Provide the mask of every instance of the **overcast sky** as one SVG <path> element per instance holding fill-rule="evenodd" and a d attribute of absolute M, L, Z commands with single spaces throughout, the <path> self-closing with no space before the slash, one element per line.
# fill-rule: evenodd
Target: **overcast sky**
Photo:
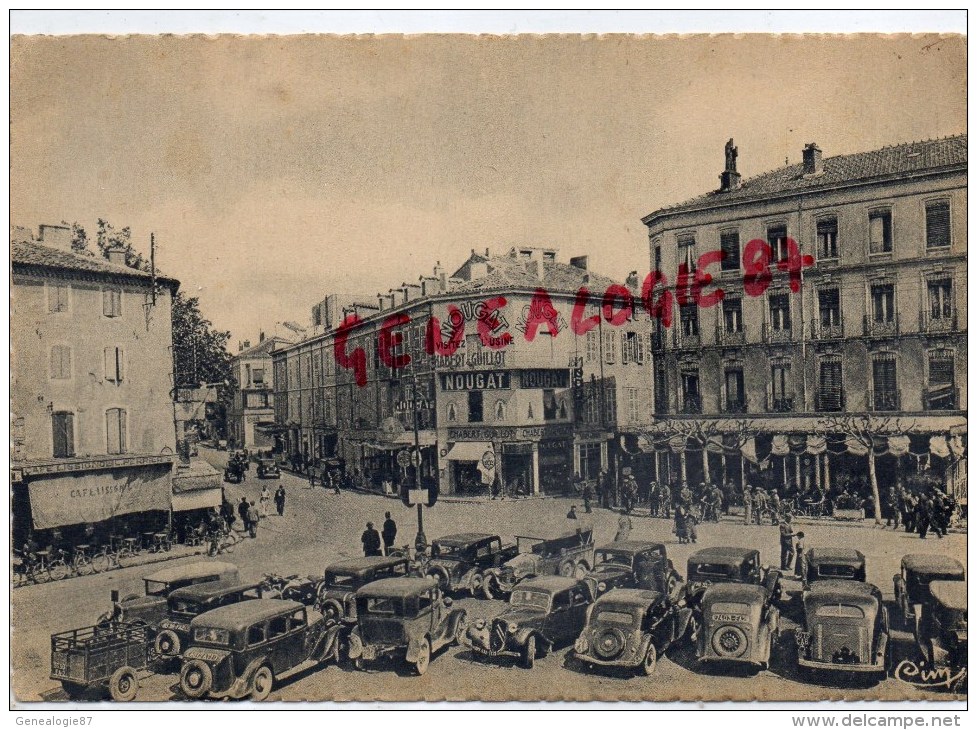
<path fill-rule="evenodd" d="M 817 142 L 826 156 L 966 132 L 965 41 L 931 36 L 843 37 L 486 37 L 307 37 L 251 39 L 189 37 L 108 39 L 77 37 L 14 39 L 11 64 L 11 223 L 28 226 L 77 220 L 93 234 L 97 217 L 132 227 L 136 244 L 147 252 L 150 231 L 157 233 L 159 266 L 200 299 L 204 313 L 236 339 L 252 339 L 284 320 L 308 321 L 310 307 L 328 293 L 372 295 L 429 273 L 437 259 L 452 270 L 474 249 L 502 251 L 517 243 L 558 247 L 562 258 L 589 253 L 591 268 L 622 280 L 630 270 L 647 271 L 649 256 L 642 215 L 717 187 L 726 139 L 736 138 L 740 173 L 750 176 L 799 159 L 804 142 Z"/>

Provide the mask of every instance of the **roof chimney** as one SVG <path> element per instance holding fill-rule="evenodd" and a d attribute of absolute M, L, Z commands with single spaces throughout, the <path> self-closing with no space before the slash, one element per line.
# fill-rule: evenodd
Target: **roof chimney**
<path fill-rule="evenodd" d="M 126 250 L 122 247 L 116 246 L 106 250 L 107 257 L 110 263 L 123 266 L 126 266 Z"/>
<path fill-rule="evenodd" d="M 263 343 L 265 341 L 266 337 L 265 332 L 263 331 L 259 331 L 259 343 Z"/>
<path fill-rule="evenodd" d="M 39 226 L 39 242 L 47 246 L 67 250 L 71 250 L 71 229 L 67 226 L 43 224 Z"/>
<path fill-rule="evenodd" d="M 626 280 L 626 287 L 630 290 L 634 290 L 638 289 L 639 285 L 639 279 L 637 271 L 631 271 L 628 276 Z"/>
<path fill-rule="evenodd" d="M 725 168 L 720 177 L 721 184 L 720 191 L 729 191 L 738 189 L 740 187 L 741 175 L 737 172 L 736 165 L 736 161 L 738 154 L 738 149 L 735 147 L 733 138 L 730 138 L 725 145 Z"/>
<path fill-rule="evenodd" d="M 803 172 L 805 176 L 814 175 L 818 175 L 823 173 L 822 151 L 815 143 L 808 143 L 803 149 Z"/>
<path fill-rule="evenodd" d="M 582 256 L 571 257 L 569 262 L 571 266 L 584 270 L 587 270 L 588 266 L 588 258 L 587 254 Z"/>

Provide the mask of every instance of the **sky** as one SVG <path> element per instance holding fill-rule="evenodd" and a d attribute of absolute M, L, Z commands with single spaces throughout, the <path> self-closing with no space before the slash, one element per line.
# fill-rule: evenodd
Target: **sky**
<path fill-rule="evenodd" d="M 14 37 L 11 49 L 11 223 L 36 228 L 40 223 L 77 222 L 94 234 L 97 217 L 132 229 L 135 246 L 148 252 L 150 232 L 157 236 L 159 269 L 179 280 L 217 327 L 232 331 L 232 342 L 271 332 L 285 319 L 308 324 L 311 306 L 333 292 L 343 300 L 372 295 L 429 274 L 438 260 L 451 272 L 474 250 L 503 252 L 515 244 L 557 247 L 563 260 L 587 253 L 591 269 L 620 280 L 650 266 L 643 215 L 718 187 L 726 139 L 736 139 L 739 170 L 746 178 L 799 159 L 805 143 L 816 142 L 827 156 L 966 132 L 966 41 L 952 36 L 432 36 L 244 36 Z"/>

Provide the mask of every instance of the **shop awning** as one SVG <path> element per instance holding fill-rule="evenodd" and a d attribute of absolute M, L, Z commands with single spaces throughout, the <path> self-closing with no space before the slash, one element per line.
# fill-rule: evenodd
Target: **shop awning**
<path fill-rule="evenodd" d="M 255 424 L 254 428 L 265 433 L 276 434 L 284 433 L 288 431 L 288 427 L 275 422 L 263 421 Z"/>
<path fill-rule="evenodd" d="M 205 489 L 190 491 L 179 493 L 174 493 L 172 499 L 172 510 L 175 512 L 181 512 L 196 509 L 203 509 L 220 506 L 222 502 L 222 490 L 219 486 L 215 488 Z"/>
<path fill-rule="evenodd" d="M 494 451 L 491 442 L 456 442 L 452 446 L 445 458 L 449 460 L 462 461 L 470 461 L 479 462 L 487 451 Z"/>

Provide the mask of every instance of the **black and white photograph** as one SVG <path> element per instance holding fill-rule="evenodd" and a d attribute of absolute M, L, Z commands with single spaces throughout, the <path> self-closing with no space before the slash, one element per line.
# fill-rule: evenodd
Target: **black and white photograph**
<path fill-rule="evenodd" d="M 967 701 L 967 39 L 962 33 L 821 33 L 15 34 L 10 37 L 10 591 L 10 694 L 12 706 L 213 708 L 242 709 L 254 702 L 594 702 L 659 703 L 896 701 L 926 705 Z"/>

